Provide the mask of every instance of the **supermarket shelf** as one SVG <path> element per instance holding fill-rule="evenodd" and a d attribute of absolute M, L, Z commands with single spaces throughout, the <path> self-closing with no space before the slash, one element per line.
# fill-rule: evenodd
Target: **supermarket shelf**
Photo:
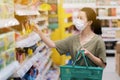
<path fill-rule="evenodd" d="M 114 19 L 120 19 L 120 16 L 98 16 L 97 19 L 104 20 L 105 19 L 109 20 Z"/>
<path fill-rule="evenodd" d="M 39 11 L 36 9 L 31 9 L 31 7 L 27 6 L 29 5 L 25 6 L 27 5 L 15 4 L 15 11 L 16 15 L 22 16 L 33 15 L 40 15 Z"/>
<path fill-rule="evenodd" d="M 49 70 L 52 63 L 52 61 L 51 59 L 47 65 L 46 69 L 43 71 L 42 76 L 46 76 L 45 75 L 48 71 Z"/>
<path fill-rule="evenodd" d="M 97 3 L 63 3 L 63 8 L 80 8 L 85 7 L 98 8 L 120 8 L 120 6 L 119 5 L 115 5 L 114 7 L 114 5 L 104 6 L 105 5 L 101 6 L 103 5 L 99 6 L 95 4 Z"/>
<path fill-rule="evenodd" d="M 9 78 L 16 70 L 20 65 L 19 64 L 17 61 L 15 61 L 13 62 L 2 70 L 0 72 L 0 80 L 7 80 L 7 78 Z"/>
<path fill-rule="evenodd" d="M 58 15 L 56 14 L 52 14 L 47 16 L 51 17 L 58 17 Z"/>
<path fill-rule="evenodd" d="M 44 60 L 39 68 L 40 69 L 42 69 L 47 62 L 49 58 L 52 53 L 53 52 L 49 52 L 49 54 L 48 52 L 46 57 L 42 57 L 46 60 Z M 42 56 L 43 56 L 43 55 L 42 54 Z"/>
<path fill-rule="evenodd" d="M 39 52 L 41 50 L 46 46 L 45 43 L 41 42 L 43 43 L 38 47 L 36 49 L 34 52 L 35 53 Z"/>
<path fill-rule="evenodd" d="M 116 28 L 108 27 L 109 28 L 105 27 L 102 27 L 102 30 L 108 30 L 106 31 L 111 30 L 113 31 L 120 30 L 120 28 Z"/>
<path fill-rule="evenodd" d="M 76 8 L 89 7 L 94 7 L 95 9 L 96 5 L 95 3 L 63 3 L 63 8 Z"/>
<path fill-rule="evenodd" d="M 41 62 L 42 62 L 39 68 L 38 68 L 40 72 L 40 74 L 42 69 L 43 69 L 46 63 L 46 64 L 51 54 L 52 54 L 52 52 L 47 53 L 47 56 L 45 58 L 44 57 L 41 58 L 42 61 Z M 42 80 L 41 78 L 43 77 L 41 77 L 41 74 L 40 75 L 38 75 L 38 77 L 36 78 L 36 80 L 40 80 L 41 79 Z M 43 60 L 42 58 L 44 58 Z M 45 60 L 44 60 L 45 59 Z"/>
<path fill-rule="evenodd" d="M 17 72 L 15 73 L 14 73 L 13 77 L 18 77 L 22 78 L 26 73 L 32 66 L 34 63 L 42 57 L 43 56 L 39 54 L 41 53 L 39 53 L 35 54 L 32 58 L 28 59 L 19 67 Z M 47 52 L 45 51 L 43 52 L 42 53 L 43 54 L 45 54 Z"/>
<path fill-rule="evenodd" d="M 33 15 L 40 15 L 39 11 L 37 10 L 28 10 L 22 9 L 20 10 L 15 10 L 16 15 L 22 16 Z"/>
<path fill-rule="evenodd" d="M 116 53 L 116 50 L 106 50 L 106 53 L 111 53 L 109 54 Z"/>
<path fill-rule="evenodd" d="M 43 80 L 44 75 L 46 74 L 50 67 L 52 63 L 52 61 L 50 60 L 46 68 L 43 72 L 41 76 L 41 74 L 37 76 L 39 77 L 36 78 L 36 80 Z"/>
<path fill-rule="evenodd" d="M 102 5 L 104 6 L 100 5 L 102 6 L 96 6 L 96 8 L 120 8 L 120 6 L 118 5 L 110 5 L 106 6 Z"/>
<path fill-rule="evenodd" d="M 120 41 L 120 39 L 103 39 L 103 41 Z"/>
<path fill-rule="evenodd" d="M 0 28 L 8 27 L 12 26 L 19 25 L 19 23 L 17 19 L 13 18 L 8 18 L 10 19 L 0 19 Z"/>
<path fill-rule="evenodd" d="M 40 21 L 46 21 L 48 19 L 45 17 L 40 17 L 38 18 L 30 20 L 35 23 L 38 23 Z"/>
<path fill-rule="evenodd" d="M 33 45 L 39 41 L 40 39 L 39 35 L 34 32 L 32 32 L 32 33 L 28 35 L 28 37 L 22 40 L 16 42 L 16 47 L 29 47 Z"/>

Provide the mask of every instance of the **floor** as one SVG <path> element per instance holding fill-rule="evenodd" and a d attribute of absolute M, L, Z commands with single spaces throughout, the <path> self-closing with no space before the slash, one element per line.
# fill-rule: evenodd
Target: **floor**
<path fill-rule="evenodd" d="M 103 75 L 103 79 L 101 80 L 120 80 L 120 75 L 119 77 L 115 70 L 115 63 L 116 65 L 115 61 L 115 57 L 107 57 L 107 65 L 105 69 L 104 70 Z"/>

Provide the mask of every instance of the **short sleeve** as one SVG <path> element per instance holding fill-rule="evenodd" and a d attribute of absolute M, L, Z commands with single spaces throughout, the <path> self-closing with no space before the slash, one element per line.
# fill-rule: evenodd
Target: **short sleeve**
<path fill-rule="evenodd" d="M 98 42 L 97 51 L 98 56 L 106 65 L 106 50 L 104 41 L 102 39 Z"/>
<path fill-rule="evenodd" d="M 71 38 L 69 37 L 67 38 L 66 38 L 62 40 L 57 41 L 55 42 L 56 48 L 56 50 L 61 54 L 59 55 L 65 54 L 69 52 L 69 47 L 71 40 Z"/>

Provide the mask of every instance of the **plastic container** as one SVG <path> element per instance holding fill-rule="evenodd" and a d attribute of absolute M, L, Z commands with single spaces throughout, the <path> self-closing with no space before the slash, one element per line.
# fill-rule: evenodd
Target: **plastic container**
<path fill-rule="evenodd" d="M 76 55 L 76 60 L 75 60 L 73 65 L 69 65 L 60 66 L 60 76 L 61 80 L 102 80 L 103 68 L 99 67 L 94 67 L 88 66 L 87 59 L 86 59 L 83 51 L 79 51 L 77 57 Z M 86 64 L 86 66 L 78 66 L 74 65 L 76 62 L 76 61 L 79 57 L 80 53 L 82 53 L 82 57 L 83 57 Z"/>

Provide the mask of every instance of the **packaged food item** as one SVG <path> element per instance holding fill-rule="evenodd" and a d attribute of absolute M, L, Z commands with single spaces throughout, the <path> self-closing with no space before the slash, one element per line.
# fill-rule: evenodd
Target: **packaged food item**
<path fill-rule="evenodd" d="M 2 53 L 0 53 L 0 70 L 2 70 L 5 66 L 5 61 L 3 57 Z"/>
<path fill-rule="evenodd" d="M 10 49 L 5 52 L 4 53 L 5 64 L 6 66 L 13 62 L 14 60 L 15 62 L 15 49 L 13 48 L 11 49 Z"/>
<path fill-rule="evenodd" d="M 14 4 L 7 3 L 6 5 L 7 9 L 7 17 L 5 18 L 13 18 L 14 16 Z M 10 1 L 11 0 L 9 0 L 9 1 Z"/>
<path fill-rule="evenodd" d="M 0 0 L 0 19 L 4 19 L 13 18 L 14 16 L 14 0 Z"/>
<path fill-rule="evenodd" d="M 14 48 L 15 46 L 15 32 L 10 32 L 5 35 L 5 40 L 6 50 L 11 49 L 9 48 Z"/>
<path fill-rule="evenodd" d="M 20 62 L 18 63 L 22 63 L 26 58 L 26 54 L 24 49 L 20 48 L 16 48 L 16 59 Z"/>
<path fill-rule="evenodd" d="M 7 8 L 5 4 L 3 3 L 1 4 L 0 2 L 0 19 L 5 19 L 7 16 Z"/>
<path fill-rule="evenodd" d="M 4 36 L 6 35 L 0 35 L 0 53 L 4 51 L 5 51 L 5 41 Z"/>

